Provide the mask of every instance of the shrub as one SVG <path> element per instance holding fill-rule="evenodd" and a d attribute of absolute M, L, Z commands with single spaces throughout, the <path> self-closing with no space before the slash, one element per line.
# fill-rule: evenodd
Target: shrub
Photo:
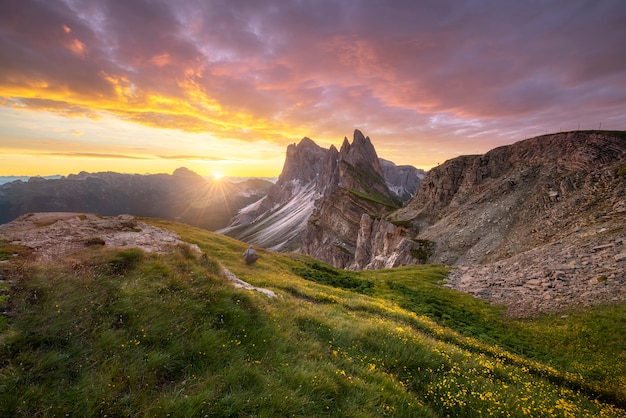
<path fill-rule="evenodd" d="M 424 263 L 425 263 L 432 254 L 432 251 L 434 244 L 433 242 L 426 239 L 414 239 L 413 242 L 417 244 L 417 247 L 411 248 L 410 253 L 412 257 Z"/>
<path fill-rule="evenodd" d="M 331 286 L 343 289 L 347 289 L 355 291 L 359 293 L 366 293 L 374 286 L 371 281 L 357 278 L 355 274 L 345 271 L 341 271 L 327 265 L 312 261 L 306 262 L 301 266 L 293 267 L 293 272 L 303 278 L 314 282 Z"/>

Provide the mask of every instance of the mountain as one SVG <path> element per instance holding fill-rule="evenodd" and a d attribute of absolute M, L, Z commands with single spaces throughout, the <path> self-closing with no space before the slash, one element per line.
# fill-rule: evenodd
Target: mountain
<path fill-rule="evenodd" d="M 428 173 L 414 197 L 406 206 L 383 217 L 363 215 L 353 262 L 349 267 L 356 270 L 385 268 L 416 263 L 440 263 L 462 267 L 450 275 L 449 285 L 499 303 L 509 298 L 517 299 L 517 315 L 527 315 L 546 306 L 577 304 L 594 286 L 604 290 L 602 301 L 615 302 L 615 288 L 626 287 L 626 228 L 626 132 L 580 131 L 541 136 L 494 149 L 483 155 L 462 156 L 445 162 Z"/>
<path fill-rule="evenodd" d="M 206 180 L 197 174 L 185 168 L 179 168 L 171 175 L 165 174 L 143 175 L 108 172 L 94 173 L 83 172 L 58 179 L 31 178 L 28 182 L 18 181 L 0 185 L 0 223 L 8 222 L 26 213 L 46 211 L 53 212 L 95 212 L 104 215 L 130 214 L 140 216 L 175 219 L 210 230 L 214 230 L 225 226 L 237 210 L 263 197 L 272 184 L 262 180 L 249 180 L 236 184 L 221 180 Z"/>
<path fill-rule="evenodd" d="M 328 188 L 326 193 L 317 203 L 306 226 L 302 244 L 301 252 L 341 268 L 346 267 L 354 252 L 361 216 L 364 214 L 379 215 L 399 207 L 402 203 L 391 191 L 387 185 L 381 165 L 370 139 L 363 136 L 361 132 L 355 131 L 352 145 L 345 139 L 338 153 L 331 152 L 327 172 L 336 182 L 334 187 Z"/>
<path fill-rule="evenodd" d="M 299 247 L 304 229 L 313 209 L 315 201 L 322 196 L 321 191 L 324 181 L 319 179 L 319 174 L 323 172 L 328 156 L 328 151 L 320 147 L 310 139 L 305 137 L 297 144 L 292 144 L 287 147 L 285 163 L 282 171 L 276 183 L 268 191 L 266 196 L 254 203 L 240 210 L 238 214 L 232 219 L 227 227 L 217 231 L 252 244 L 276 250 L 290 251 Z"/>
<path fill-rule="evenodd" d="M 426 175 L 425 171 L 410 165 L 402 165 L 398 166 L 392 162 L 381 158 L 379 158 L 380 164 L 386 184 L 390 191 L 400 198 L 403 202 L 411 199 L 416 192 L 420 183 Z"/>
<path fill-rule="evenodd" d="M 397 166 L 391 162 L 379 159 L 370 139 L 355 129 L 352 144 L 345 138 L 339 151 L 333 146 L 326 150 L 305 137 L 297 144 L 287 146 L 285 164 L 277 182 L 269 191 L 266 197 L 243 209 L 235 216 L 228 226 L 219 232 L 253 244 L 279 251 L 291 251 L 299 249 L 308 254 L 314 255 L 323 260 L 329 260 L 335 255 L 325 254 L 317 247 L 329 241 L 341 240 L 349 246 L 353 238 L 339 234 L 331 238 L 324 223 L 329 222 L 329 229 L 354 231 L 354 222 L 363 212 L 374 213 L 399 207 L 401 203 L 414 193 L 424 172 L 408 166 Z M 348 198 L 340 213 L 346 216 L 343 220 L 337 220 L 333 207 L 343 200 L 343 196 Z M 312 222 L 317 224 L 319 228 L 311 228 Z M 340 226 L 344 220 L 349 223 Z"/>
<path fill-rule="evenodd" d="M 34 177 L 30 176 L 0 176 L 0 185 L 17 181 L 25 182 L 29 181 L 29 180 Z M 64 177 L 60 175 L 53 175 L 51 176 L 36 176 L 33 178 L 53 179 L 58 179 Z"/>

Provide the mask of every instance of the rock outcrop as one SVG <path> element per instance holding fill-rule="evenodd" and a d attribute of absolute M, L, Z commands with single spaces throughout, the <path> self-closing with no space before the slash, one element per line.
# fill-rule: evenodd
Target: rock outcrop
<path fill-rule="evenodd" d="M 188 246 L 191 250 L 197 253 L 201 252 L 198 246 L 181 241 L 177 234 L 172 231 L 154 226 L 141 221 L 130 215 L 121 215 L 113 217 L 106 217 L 94 214 L 82 213 L 48 212 L 46 213 L 31 213 L 20 217 L 7 224 L 0 225 L 0 240 L 5 240 L 10 243 L 22 245 L 31 248 L 36 259 L 41 260 L 57 260 L 65 257 L 74 251 L 93 245 L 117 248 L 138 248 L 146 252 L 163 253 L 171 251 L 172 247 L 180 245 Z"/>
<path fill-rule="evenodd" d="M 400 206 L 403 200 L 391 190 L 396 191 L 407 199 L 420 181 L 421 171 L 407 166 L 399 166 L 379 159 L 370 139 L 356 129 L 351 144 L 346 137 L 338 151 L 333 145 L 328 149 L 321 148 L 308 138 L 302 139 L 300 143 L 288 146 L 283 170 L 275 186 L 271 188 L 265 198 L 243 209 L 233 218 L 228 226 L 219 232 L 256 245 L 279 251 L 292 251 L 299 250 L 344 268 L 353 256 L 356 244 L 356 235 L 362 213 L 383 213 Z"/>
<path fill-rule="evenodd" d="M 362 214 L 381 215 L 399 206 L 400 202 L 387 186 L 381 166 L 375 150 L 369 138 L 364 137 L 361 132 L 355 131 L 352 145 L 345 139 L 338 154 L 338 158 L 332 172 L 332 177 L 337 179 L 336 186 L 325 196 L 320 199 L 307 224 L 301 250 L 302 252 L 340 268 L 348 267 L 353 261 L 357 243 L 357 237 Z"/>

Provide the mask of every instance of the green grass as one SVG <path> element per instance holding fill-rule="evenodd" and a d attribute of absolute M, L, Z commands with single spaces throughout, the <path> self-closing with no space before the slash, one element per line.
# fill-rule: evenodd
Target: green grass
<path fill-rule="evenodd" d="M 278 254 L 259 249 L 260 259 L 249 267 L 240 258 L 247 245 L 232 239 L 178 224 L 152 220 L 177 231 L 185 241 L 197 244 L 206 254 L 200 257 L 184 245 L 165 255 L 145 254 L 137 250 L 113 251 L 101 246 L 89 247 L 74 255 L 69 265 L 26 262 L 22 256 L 10 261 L 16 278 L 8 293 L 11 317 L 0 335 L 0 416 L 249 416 L 374 416 L 624 416 L 626 377 L 624 305 L 570 312 L 566 318 L 547 316 L 529 322 L 503 319 L 500 309 L 440 286 L 448 271 L 447 267 L 427 265 L 360 273 L 341 271 L 306 257 Z M 249 283 L 275 291 L 280 297 L 271 299 L 261 293 L 233 288 L 220 276 L 218 262 Z"/>
<path fill-rule="evenodd" d="M 390 201 L 383 196 L 377 193 L 367 194 L 358 190 L 354 189 L 346 189 L 355 196 L 362 199 L 388 207 L 394 209 L 398 209 L 400 206 L 395 202 Z"/>

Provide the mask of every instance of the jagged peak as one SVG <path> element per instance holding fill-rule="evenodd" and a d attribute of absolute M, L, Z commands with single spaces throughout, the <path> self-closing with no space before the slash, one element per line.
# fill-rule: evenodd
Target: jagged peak
<path fill-rule="evenodd" d="M 347 155 L 351 147 L 351 146 L 346 136 L 344 139 L 340 148 L 339 153 L 343 156 Z"/>
<path fill-rule="evenodd" d="M 281 185 L 286 184 L 290 181 L 296 179 L 300 180 L 306 184 L 315 178 L 319 172 L 326 158 L 327 150 L 321 147 L 308 137 L 304 137 L 298 144 L 290 144 L 287 148 L 286 159 L 281 173 L 278 180 L 277 185 Z"/>
<path fill-rule="evenodd" d="M 353 144 L 359 143 L 362 142 L 370 142 L 369 137 L 366 138 L 360 130 L 356 129 L 355 130 L 353 136 Z"/>
<path fill-rule="evenodd" d="M 353 141 L 351 145 L 345 137 L 340 150 L 340 159 L 351 165 L 371 169 L 377 173 L 382 177 L 383 173 L 379 163 L 377 154 L 369 137 L 365 137 L 357 128 L 354 132 Z"/>

